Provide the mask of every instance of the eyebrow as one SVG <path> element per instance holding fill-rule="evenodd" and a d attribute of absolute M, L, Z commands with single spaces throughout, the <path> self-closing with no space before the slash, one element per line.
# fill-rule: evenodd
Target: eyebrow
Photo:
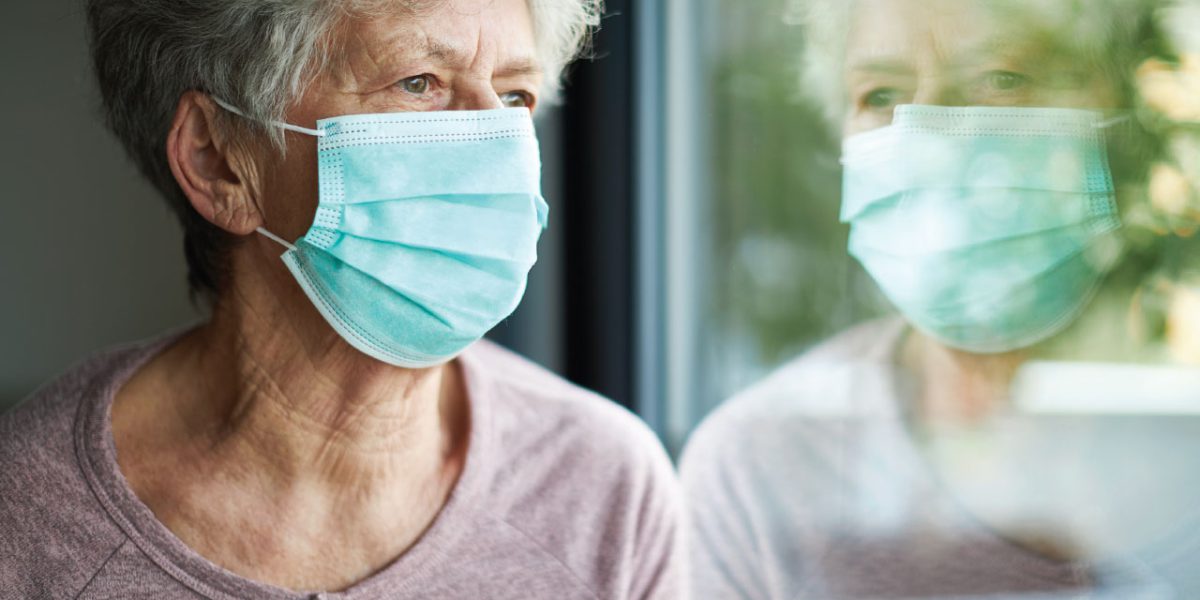
<path fill-rule="evenodd" d="M 914 68 L 912 65 L 904 61 L 889 59 L 866 59 L 851 64 L 848 70 L 859 72 L 882 73 L 887 74 L 904 75 L 913 74 Z"/>
<path fill-rule="evenodd" d="M 542 75 L 544 71 L 539 62 L 530 58 L 519 58 L 509 62 L 496 69 L 495 76 L 500 77 L 531 76 Z"/>
<path fill-rule="evenodd" d="M 945 62 L 946 67 L 952 69 L 961 69 L 973 67 L 994 58 L 1011 58 L 1010 51 L 1014 48 L 1008 37 L 994 36 L 969 46 L 956 49 L 954 56 Z M 869 56 L 850 64 L 847 70 L 854 72 L 894 75 L 912 75 L 916 69 L 910 62 L 899 58 L 878 55 L 874 57 Z"/>
<path fill-rule="evenodd" d="M 468 54 L 460 48 L 435 40 L 425 40 L 425 56 L 446 64 L 460 64 L 468 61 Z M 531 57 L 517 57 L 497 67 L 494 73 L 494 77 L 508 77 L 534 75 L 541 75 L 544 71 L 539 61 Z"/>

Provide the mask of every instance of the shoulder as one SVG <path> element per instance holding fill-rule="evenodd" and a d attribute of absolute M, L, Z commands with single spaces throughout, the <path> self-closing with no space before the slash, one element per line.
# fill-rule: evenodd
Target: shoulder
<path fill-rule="evenodd" d="M 6 493 L 0 497 L 0 506 L 10 509 L 17 503 L 37 501 L 43 497 L 57 497 L 62 491 L 87 489 L 77 460 L 76 441 L 77 423 L 81 409 L 89 399 L 94 399 L 106 371 L 107 355 L 99 355 L 76 365 L 54 380 L 46 384 L 12 409 L 0 416 L 0 484 Z M 8 511 L 0 511 L 1 518 Z"/>
<path fill-rule="evenodd" d="M 737 414 L 768 414 L 774 417 L 783 412 L 813 415 L 840 415 L 869 408 L 854 400 L 863 400 L 862 387 L 893 371 L 894 352 L 906 325 L 896 318 L 869 321 L 851 328 L 814 347 L 775 371 L 763 380 L 730 399 L 719 411 Z"/>
<path fill-rule="evenodd" d="M 34 596 L 60 596 L 68 589 L 80 590 L 92 573 L 125 539 L 91 492 L 79 458 L 77 440 L 79 415 L 87 403 L 96 401 L 129 350 L 106 352 L 80 363 L 0 417 L 0 585 L 27 591 Z"/>
<path fill-rule="evenodd" d="M 638 597 L 662 597 L 651 589 L 664 590 L 678 574 L 676 537 L 682 520 L 681 496 L 671 461 L 655 434 L 634 414 L 599 395 L 583 389 L 492 343 L 477 344 L 469 358 L 472 369 L 485 371 L 490 408 L 490 450 L 495 453 L 494 482 L 488 498 L 490 511 L 507 526 L 553 555 L 601 597 L 624 597 L 631 590 L 642 590 Z"/>
<path fill-rule="evenodd" d="M 749 490 L 762 496 L 764 487 L 778 487 L 781 481 L 796 486 L 822 485 L 817 473 L 830 473 L 822 465 L 837 459 L 842 447 L 877 422 L 893 419 L 898 411 L 892 355 L 904 329 L 903 322 L 893 318 L 862 323 L 819 345 L 770 374 L 767 378 L 725 402 L 702 422 L 689 438 L 681 460 L 681 473 L 690 494 L 695 487 Z M 782 492 L 792 496 L 803 490 L 791 489 Z"/>
<path fill-rule="evenodd" d="M 894 413 L 893 390 L 895 371 L 893 360 L 895 348 L 906 327 L 899 319 L 880 319 L 857 325 L 816 346 L 774 371 L 761 381 L 732 397 L 710 414 L 692 436 L 692 443 L 744 430 L 747 424 L 863 417 Z"/>
<path fill-rule="evenodd" d="M 858 444 L 895 411 L 891 354 L 904 325 L 887 319 L 859 325 L 811 349 L 720 406 L 690 435 L 679 465 L 690 517 L 692 584 L 703 593 L 736 595 L 729 589 L 755 597 L 795 597 L 806 583 L 815 585 L 823 575 L 812 571 L 809 558 L 821 555 L 822 535 L 851 507 L 843 490 L 854 489 L 856 469 L 851 466 Z"/>
<path fill-rule="evenodd" d="M 497 345 L 485 342 L 472 349 L 472 367 L 486 374 L 476 381 L 486 381 L 493 433 L 506 454 L 547 458 L 547 468 L 587 467 L 593 477 L 659 477 L 671 473 L 670 461 L 657 437 L 642 420 L 625 408 L 595 393 L 570 383 L 544 368 Z"/>

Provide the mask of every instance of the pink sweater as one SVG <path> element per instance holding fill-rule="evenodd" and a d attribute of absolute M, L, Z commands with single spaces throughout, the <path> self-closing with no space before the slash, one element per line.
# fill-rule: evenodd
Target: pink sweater
<path fill-rule="evenodd" d="M 118 468 L 109 415 L 114 393 L 143 364 L 171 341 L 167 339 L 107 352 L 88 360 L 0 418 L 0 598 L 179 598 L 515 599 L 672 599 L 681 597 L 680 498 L 669 460 L 651 432 L 630 413 L 488 342 L 477 344 L 460 359 L 469 389 L 473 425 L 466 467 L 445 508 L 418 543 L 384 570 L 339 594 L 291 591 L 241 578 L 206 560 L 181 542 L 135 497 Z"/>

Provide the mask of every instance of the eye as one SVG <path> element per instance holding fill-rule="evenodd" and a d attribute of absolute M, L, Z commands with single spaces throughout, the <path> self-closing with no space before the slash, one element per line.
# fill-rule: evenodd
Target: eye
<path fill-rule="evenodd" d="M 988 86 L 999 91 L 1013 91 L 1026 86 L 1030 81 L 1029 77 L 1018 73 L 1007 71 L 992 71 L 985 76 L 985 80 Z"/>
<path fill-rule="evenodd" d="M 403 79 L 396 84 L 399 88 L 408 93 L 415 95 L 423 95 L 427 93 L 432 86 L 433 82 L 433 76 L 426 74 Z"/>
<path fill-rule="evenodd" d="M 862 97 L 861 103 L 866 107 L 873 109 L 884 109 L 893 107 L 898 102 L 899 96 L 898 90 L 891 88 L 879 88 L 869 92 Z"/>
<path fill-rule="evenodd" d="M 520 107 L 531 108 L 534 104 L 534 100 L 531 94 L 525 92 L 515 91 L 513 92 L 507 92 L 500 95 L 500 100 L 505 107 Z"/>

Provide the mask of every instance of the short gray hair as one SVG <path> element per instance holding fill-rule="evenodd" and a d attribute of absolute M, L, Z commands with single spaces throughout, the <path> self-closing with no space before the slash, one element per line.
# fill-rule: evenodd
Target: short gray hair
<path fill-rule="evenodd" d="M 368 7 L 388 4 L 411 8 L 436 0 L 87 0 L 90 47 L 107 123 L 143 174 L 160 191 L 182 222 L 192 295 L 214 298 L 223 288 L 229 237 L 193 210 L 171 173 L 164 146 L 180 96 L 191 89 L 217 96 L 239 107 L 250 120 L 234 127 L 249 128 L 279 144 L 279 134 L 253 124 L 283 120 L 286 111 L 330 58 L 332 33 L 342 20 Z M 598 25 L 603 0 L 529 0 L 538 52 L 548 85 L 544 92 L 552 100 L 560 83 L 562 70 L 585 48 L 591 31 Z"/>

